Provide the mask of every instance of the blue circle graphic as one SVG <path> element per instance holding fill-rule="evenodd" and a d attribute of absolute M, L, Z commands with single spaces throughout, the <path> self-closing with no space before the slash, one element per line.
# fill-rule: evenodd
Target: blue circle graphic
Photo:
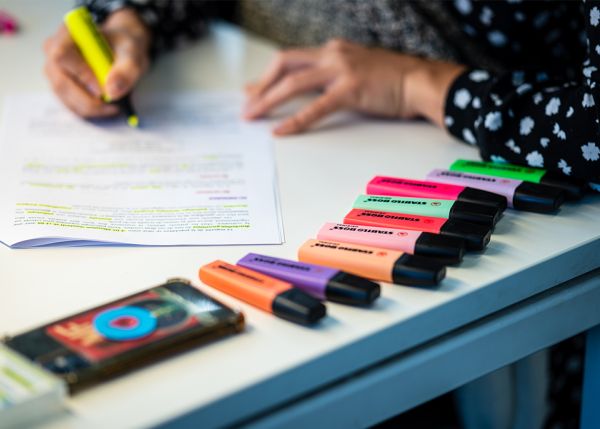
<path fill-rule="evenodd" d="M 124 306 L 106 310 L 96 315 L 93 321 L 93 325 L 95 329 L 100 335 L 109 340 L 116 341 L 124 341 L 140 339 L 152 333 L 156 329 L 157 321 L 154 315 L 149 311 L 140 307 L 128 306 Z"/>

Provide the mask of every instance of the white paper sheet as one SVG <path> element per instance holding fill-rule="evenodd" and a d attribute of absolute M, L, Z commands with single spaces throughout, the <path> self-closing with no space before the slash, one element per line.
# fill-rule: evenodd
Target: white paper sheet
<path fill-rule="evenodd" d="M 140 129 L 130 129 L 122 118 L 91 122 L 82 120 L 71 113 L 49 94 L 21 95 L 7 98 L 0 137 L 0 241 L 12 247 L 95 245 L 109 244 L 150 245 L 280 244 L 284 240 L 278 199 L 272 143 L 267 130 L 262 125 L 249 124 L 239 119 L 241 95 L 228 92 L 203 92 L 180 94 L 150 94 L 134 100 L 141 122 Z"/>

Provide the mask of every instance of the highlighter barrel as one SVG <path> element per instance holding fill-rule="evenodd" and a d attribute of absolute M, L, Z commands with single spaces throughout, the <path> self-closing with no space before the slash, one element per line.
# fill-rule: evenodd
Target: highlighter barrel
<path fill-rule="evenodd" d="M 582 198 L 585 193 L 586 183 L 582 180 L 569 177 L 549 171 L 543 169 L 505 163 L 498 163 L 457 159 L 448 170 L 492 176 L 524 181 L 552 187 L 562 190 L 565 194 L 566 198 L 570 200 L 576 200 Z"/>
<path fill-rule="evenodd" d="M 502 195 L 506 198 L 508 206 L 517 210 L 521 210 L 542 213 L 551 213 L 556 211 L 563 202 L 565 198 L 565 194 L 562 189 L 536 183 L 513 179 L 499 177 L 451 170 L 436 169 L 427 174 L 427 179 L 452 184 L 467 186 L 492 192 Z"/>
<path fill-rule="evenodd" d="M 412 197 L 399 197 L 379 195 L 359 195 L 354 202 L 353 208 L 359 209 L 401 213 L 451 219 L 471 222 L 484 225 L 491 228 L 496 224 L 500 217 L 501 213 L 498 209 L 490 206 L 447 199 L 418 198 Z"/>
<path fill-rule="evenodd" d="M 356 209 L 352 209 L 344 218 L 343 224 L 361 225 L 387 228 L 404 229 L 426 232 L 457 238 L 464 241 L 466 250 L 474 250 L 479 251 L 484 249 L 490 241 L 491 235 L 491 229 L 486 226 L 463 221 L 449 219 L 390 212 L 385 212 L 370 210 Z"/>
<path fill-rule="evenodd" d="M 380 285 L 365 278 L 320 265 L 300 262 L 253 253 L 250 253 L 237 262 L 237 265 L 260 272 L 264 274 L 290 283 L 309 294 L 321 300 L 328 300 L 349 305 L 357 305 L 366 306 L 371 304 L 380 296 Z"/>
<path fill-rule="evenodd" d="M 326 316 L 326 307 L 317 299 L 299 289 L 295 288 L 292 284 L 240 266 L 229 264 L 221 260 L 217 260 L 201 267 L 199 271 L 199 277 L 202 282 L 262 310 L 273 314 L 279 317 L 299 324 L 312 325 Z"/>
<path fill-rule="evenodd" d="M 109 44 L 97 27 L 90 12 L 85 6 L 81 6 L 72 10 L 65 15 L 64 20 L 65 25 L 84 59 L 92 71 L 101 87 L 104 91 L 108 76 L 112 67 L 114 56 Z M 134 111 L 128 95 L 115 103 L 120 107 L 122 113 L 126 115 L 129 126 L 133 127 L 137 127 L 139 123 L 138 117 Z M 110 102 L 105 93 L 103 96 L 104 101 Z"/>
<path fill-rule="evenodd" d="M 426 287 L 438 285 L 446 275 L 446 267 L 438 261 L 426 257 L 411 255 L 402 252 L 368 246 L 345 243 L 316 240 L 311 239 L 305 242 L 298 251 L 298 259 L 302 262 L 324 265 L 359 276 L 401 285 Z"/>
<path fill-rule="evenodd" d="M 465 243 L 463 239 L 413 230 L 344 224 L 327 223 L 322 226 L 317 235 L 317 239 L 324 241 L 352 243 L 400 251 L 416 255 L 432 257 L 446 264 L 456 264 L 461 262 L 465 251 Z"/>
<path fill-rule="evenodd" d="M 375 195 L 443 199 L 447 199 L 490 206 L 502 213 L 507 207 L 507 203 L 505 198 L 501 195 L 496 194 L 478 189 L 462 186 L 424 180 L 419 180 L 396 177 L 384 176 L 376 176 L 367 184 L 367 195 Z"/>

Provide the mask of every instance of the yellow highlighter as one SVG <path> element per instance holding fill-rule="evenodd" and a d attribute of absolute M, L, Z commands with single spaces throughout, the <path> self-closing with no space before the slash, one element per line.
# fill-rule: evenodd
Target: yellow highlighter
<path fill-rule="evenodd" d="M 102 89 L 104 89 L 107 77 L 111 69 L 113 62 L 113 54 L 109 44 L 97 28 L 89 11 L 85 6 L 81 6 L 67 13 L 64 18 L 65 24 L 71 36 L 81 52 L 85 60 L 92 70 L 98 81 Z M 116 103 L 127 117 L 127 123 L 132 127 L 138 127 L 139 123 L 138 117 L 133 109 L 129 96 L 127 96 L 116 102 Z M 102 97 L 105 102 L 111 102 L 110 98 L 105 93 Z"/>

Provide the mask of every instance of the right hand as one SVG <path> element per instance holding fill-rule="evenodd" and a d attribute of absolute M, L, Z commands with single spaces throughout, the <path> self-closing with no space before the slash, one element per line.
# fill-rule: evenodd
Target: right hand
<path fill-rule="evenodd" d="M 102 26 L 101 30 L 111 46 L 114 57 L 113 66 L 108 76 L 105 88 L 101 88 L 91 69 L 86 63 L 63 23 L 56 34 L 46 40 L 44 47 L 46 55 L 45 72 L 55 93 L 68 108 L 81 117 L 88 118 L 106 117 L 115 115 L 120 111 L 116 105 L 107 104 L 100 98 L 104 93 L 113 100 L 118 100 L 130 92 L 148 67 L 149 61 L 150 31 L 132 9 L 121 9 L 111 14 Z"/>

